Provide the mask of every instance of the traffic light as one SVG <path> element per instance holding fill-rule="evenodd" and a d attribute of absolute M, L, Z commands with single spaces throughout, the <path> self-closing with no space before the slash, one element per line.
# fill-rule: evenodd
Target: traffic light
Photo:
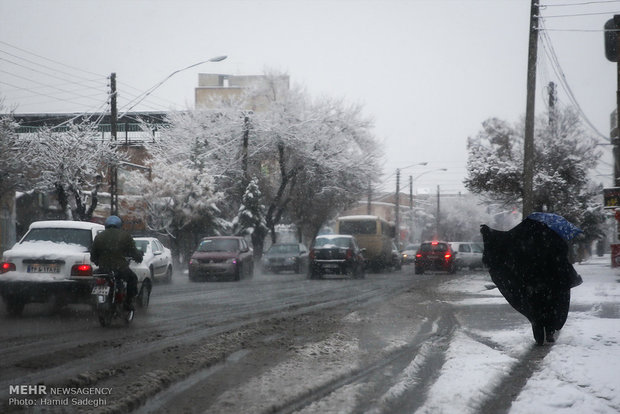
<path fill-rule="evenodd" d="M 618 62 L 619 53 L 618 46 L 618 40 L 620 28 L 620 15 L 614 15 L 614 17 L 606 22 L 604 26 L 605 47 L 605 51 L 606 57 L 609 61 L 614 62 Z"/>

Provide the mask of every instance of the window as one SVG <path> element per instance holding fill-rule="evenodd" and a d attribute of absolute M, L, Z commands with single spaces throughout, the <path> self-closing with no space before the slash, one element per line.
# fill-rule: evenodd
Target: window
<path fill-rule="evenodd" d="M 24 238 L 23 241 L 49 241 L 57 243 L 63 243 L 79 245 L 84 247 L 90 250 L 92 242 L 92 234 L 90 229 L 58 228 L 34 228 L 29 231 Z"/>
<path fill-rule="evenodd" d="M 459 252 L 467 252 L 467 253 L 471 252 L 470 246 L 466 244 L 463 244 L 459 245 Z"/>
<path fill-rule="evenodd" d="M 157 240 L 153 240 L 155 241 L 152 241 L 152 249 L 154 254 L 157 253 L 162 253 L 163 251 L 162 245 Z"/>
<path fill-rule="evenodd" d="M 348 221 L 339 221 L 339 233 L 342 234 L 356 235 L 361 234 L 372 235 L 377 234 L 377 222 L 374 220 L 352 220 Z"/>
<path fill-rule="evenodd" d="M 201 242 L 197 250 L 204 252 L 220 252 L 225 251 L 230 252 L 234 252 L 239 250 L 239 242 L 235 239 L 206 239 Z"/>

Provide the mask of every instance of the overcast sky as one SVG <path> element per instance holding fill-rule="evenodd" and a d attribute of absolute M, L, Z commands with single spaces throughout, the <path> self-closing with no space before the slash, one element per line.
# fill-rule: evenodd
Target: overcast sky
<path fill-rule="evenodd" d="M 108 88 L 106 78 L 112 71 L 117 74 L 120 111 L 130 101 L 177 70 L 218 55 L 228 55 L 226 61 L 205 64 L 174 75 L 133 110 L 160 110 L 193 108 L 198 73 L 261 74 L 266 70 L 286 71 L 292 83 L 302 86 L 313 96 L 327 95 L 363 105 L 365 113 L 375 120 L 375 133 L 385 149 L 385 186 L 393 188 L 396 168 L 401 168 L 404 182 L 412 174 L 416 191 L 460 192 L 466 169 L 466 140 L 479 131 L 482 121 L 493 116 L 515 123 L 525 114 L 528 31 L 530 2 L 526 0 L 322 0 L 304 1 L 196 0 L 0 0 L 0 96 L 19 113 L 104 111 Z M 567 84 L 585 115 L 601 135 L 609 135 L 609 114 L 616 106 L 617 65 L 605 59 L 602 27 L 608 19 L 620 12 L 620 1 L 544 0 L 541 12 L 549 41 L 539 47 L 536 113 L 545 113 L 546 86 L 551 80 L 560 85 L 558 67 L 545 54 L 551 45 Z M 611 184 L 611 156 L 598 168 L 603 184 Z M 572 104 L 565 90 L 559 86 L 559 104 Z M 405 167 L 427 161 L 427 166 Z M 609 146 L 602 146 L 606 154 L 610 153 Z"/>

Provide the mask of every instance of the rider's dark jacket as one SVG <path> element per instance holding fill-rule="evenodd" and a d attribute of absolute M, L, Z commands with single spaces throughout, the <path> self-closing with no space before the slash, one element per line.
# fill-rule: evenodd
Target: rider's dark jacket
<path fill-rule="evenodd" d="M 126 257 L 132 258 L 137 262 L 142 262 L 143 253 L 137 249 L 134 241 L 131 235 L 127 231 L 112 227 L 106 229 L 95 237 L 91 250 L 91 261 L 103 269 L 110 270 L 118 270 L 128 268 L 129 264 Z"/>

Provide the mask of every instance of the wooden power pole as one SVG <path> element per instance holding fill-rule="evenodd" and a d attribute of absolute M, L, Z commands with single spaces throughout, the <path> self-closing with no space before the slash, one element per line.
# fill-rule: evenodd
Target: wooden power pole
<path fill-rule="evenodd" d="M 527 81 L 526 116 L 525 123 L 523 175 L 523 202 L 522 213 L 524 218 L 533 212 L 534 205 L 533 188 L 534 166 L 534 135 L 535 113 L 536 70 L 537 62 L 538 26 L 538 19 L 539 9 L 538 2 L 541 0 L 531 0 L 531 9 L 529 35 Z"/>
<path fill-rule="evenodd" d="M 110 77 L 110 89 L 111 111 L 110 121 L 111 125 L 111 141 L 113 141 L 115 146 L 117 139 L 117 102 L 116 79 L 116 73 L 112 73 Z M 118 174 L 117 165 L 113 164 L 110 168 L 110 199 L 111 197 L 110 212 L 111 215 L 118 215 Z"/>

